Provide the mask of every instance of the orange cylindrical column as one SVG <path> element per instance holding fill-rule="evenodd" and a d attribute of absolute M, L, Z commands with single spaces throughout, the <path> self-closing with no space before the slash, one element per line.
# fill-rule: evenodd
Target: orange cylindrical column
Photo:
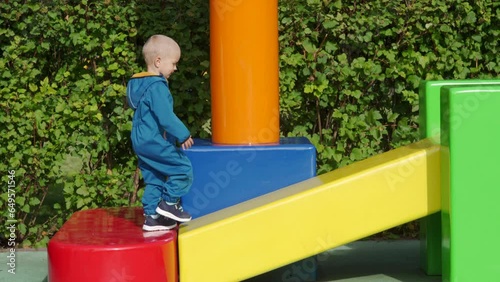
<path fill-rule="evenodd" d="M 279 79 L 278 58 L 278 0 L 210 0 L 210 37 L 212 125 L 212 142 L 216 144 L 241 145 L 274 144 L 279 143 Z"/>

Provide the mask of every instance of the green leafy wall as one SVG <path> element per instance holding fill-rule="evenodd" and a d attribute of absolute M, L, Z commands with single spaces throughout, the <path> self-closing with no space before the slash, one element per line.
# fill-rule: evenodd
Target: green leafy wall
<path fill-rule="evenodd" d="M 498 37 L 500 30 L 500 4 L 489 1 L 441 1 L 437 0 L 397 1 L 388 0 L 348 1 L 310 0 L 304 1 L 280 0 L 281 82 L 281 108 L 283 133 L 292 136 L 308 136 L 317 145 L 318 153 L 319 173 L 324 172 L 415 141 L 418 137 L 418 85 L 421 80 L 484 78 L 498 77 L 500 66 Z"/>
<path fill-rule="evenodd" d="M 142 186 L 129 139 L 132 111 L 126 106 L 125 89 L 128 77 L 144 68 L 140 52 L 141 45 L 151 34 L 162 33 L 175 38 L 183 49 L 179 71 L 170 78 L 176 112 L 188 125 L 195 137 L 210 138 L 209 47 L 208 0 L 122 1 L 102 0 L 11 0 L 0 3 L 0 109 L 0 150 L 2 181 L 0 207 L 3 219 L 16 219 L 16 241 L 23 246 L 44 246 L 69 215 L 80 209 L 110 206 L 139 205 Z M 279 0 L 281 132 L 283 136 L 307 136 L 318 148 L 318 172 L 322 173 L 414 141 L 418 138 L 418 84 L 423 79 L 458 79 L 498 77 L 500 66 L 497 40 L 500 30 L 500 6 L 491 1 L 446 1 L 432 0 L 410 1 L 382 0 L 361 1 Z M 0 244 L 5 247 L 10 234 L 5 223 L 0 228 Z M 15 170 L 15 187 L 8 192 L 9 170 Z"/>

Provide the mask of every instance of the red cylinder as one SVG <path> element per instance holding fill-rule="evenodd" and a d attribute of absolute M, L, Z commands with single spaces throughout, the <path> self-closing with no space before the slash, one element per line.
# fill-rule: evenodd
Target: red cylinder
<path fill-rule="evenodd" d="M 178 282 L 177 230 L 150 232 L 142 232 L 142 226 L 144 219 L 142 208 L 124 208 L 95 209 L 75 212 L 49 242 L 48 247 L 48 274 L 50 282 L 85 282 L 89 281 L 102 282 L 141 282 L 145 281 L 154 282 Z"/>

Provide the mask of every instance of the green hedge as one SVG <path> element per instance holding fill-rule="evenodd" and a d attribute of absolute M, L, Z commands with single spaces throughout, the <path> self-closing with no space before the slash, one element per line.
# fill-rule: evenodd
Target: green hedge
<path fill-rule="evenodd" d="M 209 49 L 208 0 L 127 1 L 67 0 L 10 0 L 0 3 L 0 38 L 2 57 L 0 61 L 0 101 L 1 113 L 0 150 L 3 187 L 0 204 L 3 218 L 16 220 L 16 241 L 23 246 L 45 246 L 49 239 L 73 211 L 89 208 L 122 205 L 137 205 L 141 195 L 141 185 L 129 138 L 132 111 L 126 107 L 125 88 L 128 77 L 144 68 L 139 48 L 149 36 L 156 33 L 168 34 L 178 41 L 183 52 L 178 71 L 171 80 L 177 112 L 197 137 L 210 138 Z M 500 32 L 500 14 L 498 5 L 490 1 L 444 1 L 434 0 L 412 1 L 381 0 L 361 1 L 281 0 L 279 4 L 281 132 L 283 136 L 308 136 L 318 149 L 318 171 L 322 173 L 381 152 L 413 142 L 417 139 L 418 85 L 421 79 L 461 79 L 497 77 L 500 70 L 497 38 Z M 8 173 L 15 169 L 14 203 L 9 208 Z M 5 246 L 10 235 L 7 223 L 0 226 L 0 245 Z"/>
<path fill-rule="evenodd" d="M 281 106 L 283 133 L 288 135 L 309 136 L 317 146 L 318 151 L 319 173 L 324 172 L 415 141 L 418 137 L 418 85 L 421 80 L 485 78 L 498 76 L 500 69 L 498 40 L 500 29 L 500 5 L 489 1 L 441 1 L 437 0 L 405 1 L 380 0 L 358 1 L 309 0 L 305 1 L 281 0 L 280 4 L 281 80 Z"/>

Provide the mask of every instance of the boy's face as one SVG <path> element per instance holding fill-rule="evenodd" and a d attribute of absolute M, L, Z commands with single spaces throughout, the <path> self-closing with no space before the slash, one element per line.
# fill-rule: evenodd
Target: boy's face
<path fill-rule="evenodd" d="M 164 77 L 168 79 L 172 73 L 176 71 L 177 69 L 177 64 L 180 58 L 181 53 L 178 47 L 173 50 L 169 50 L 168 55 L 164 55 L 162 56 L 157 58 L 158 66 L 158 70 Z"/>

